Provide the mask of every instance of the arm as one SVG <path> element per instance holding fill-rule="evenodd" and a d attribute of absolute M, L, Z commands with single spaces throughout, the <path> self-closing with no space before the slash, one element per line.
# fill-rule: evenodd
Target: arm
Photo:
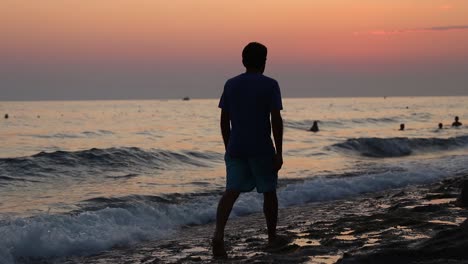
<path fill-rule="evenodd" d="M 271 112 L 271 116 L 272 130 L 276 149 L 276 153 L 274 162 L 274 166 L 275 170 L 279 171 L 281 169 L 283 162 L 282 152 L 283 138 L 283 121 L 280 112 L 280 110 L 272 110 Z"/>
<path fill-rule="evenodd" d="M 231 131 L 230 124 L 230 119 L 229 112 L 223 109 L 221 111 L 220 125 L 221 129 L 222 136 L 226 151 L 228 146 Z"/>

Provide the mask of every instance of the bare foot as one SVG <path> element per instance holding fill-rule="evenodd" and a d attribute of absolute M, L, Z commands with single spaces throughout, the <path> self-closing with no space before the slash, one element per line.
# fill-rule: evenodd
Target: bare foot
<path fill-rule="evenodd" d="M 288 245 L 291 241 L 291 239 L 287 237 L 278 235 L 274 236 L 276 237 L 270 238 L 268 240 L 267 249 L 272 250 L 280 249 Z"/>
<path fill-rule="evenodd" d="M 212 242 L 212 249 L 213 257 L 217 259 L 227 259 L 228 257 L 224 247 L 224 241 L 220 240 L 217 240 L 213 239 Z"/>

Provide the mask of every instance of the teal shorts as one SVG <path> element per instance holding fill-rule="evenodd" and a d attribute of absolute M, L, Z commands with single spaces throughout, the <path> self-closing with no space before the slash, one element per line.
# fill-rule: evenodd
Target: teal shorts
<path fill-rule="evenodd" d="M 226 169 L 227 175 L 226 190 L 230 190 L 242 192 L 249 192 L 256 188 L 257 192 L 261 193 L 276 191 L 278 175 L 276 171 L 274 171 L 273 164 L 273 156 L 269 155 L 265 156 L 238 158 L 229 157 L 231 156 L 226 153 L 225 158 Z"/>

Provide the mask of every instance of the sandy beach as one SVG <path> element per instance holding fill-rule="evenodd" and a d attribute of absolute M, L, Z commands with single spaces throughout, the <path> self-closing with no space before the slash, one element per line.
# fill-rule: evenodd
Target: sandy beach
<path fill-rule="evenodd" d="M 459 175 L 434 184 L 409 187 L 371 194 L 352 199 L 335 201 L 324 203 L 313 203 L 298 207 L 284 208 L 280 210 L 279 233 L 288 237 L 291 241 L 288 245 L 272 251 L 265 248 L 266 235 L 263 215 L 258 213 L 233 219 L 227 225 L 226 241 L 229 257 L 227 262 L 236 263 L 468 263 L 468 254 L 465 250 L 468 246 L 468 211 L 457 204 L 461 181 L 468 179 L 468 175 Z M 56 260 L 65 263 L 223 263 L 227 260 L 212 260 L 209 244 L 213 229 L 213 224 L 186 227 L 168 240 L 143 242 L 129 247 L 115 248 L 97 255 Z"/>

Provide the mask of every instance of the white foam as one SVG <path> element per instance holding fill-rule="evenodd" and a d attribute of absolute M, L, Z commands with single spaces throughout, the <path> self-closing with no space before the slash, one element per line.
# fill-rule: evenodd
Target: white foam
<path fill-rule="evenodd" d="M 317 177 L 299 184 L 291 184 L 279 191 L 279 199 L 280 205 L 284 207 L 313 202 L 332 200 L 356 196 L 361 194 L 381 191 L 394 188 L 400 188 L 410 185 L 423 184 L 435 182 L 449 176 L 468 173 L 468 169 L 465 165 L 468 161 L 468 156 L 464 155 L 448 156 L 443 158 L 439 158 L 414 161 L 399 161 L 398 166 L 389 171 L 352 177 L 336 178 Z"/>
<path fill-rule="evenodd" d="M 73 215 L 44 215 L 28 218 L 19 218 L 4 222 L 0 228 L 0 263 L 14 263 L 14 259 L 18 257 L 46 257 L 92 254 L 110 248 L 115 245 L 127 245 L 144 240 L 156 240 L 172 234 L 179 228 L 185 225 L 202 224 L 214 221 L 219 196 L 196 197 L 182 204 L 145 203 L 141 202 L 129 208 L 110 208 L 94 211 L 88 211 Z M 400 163 L 400 170 L 352 177 L 337 178 L 315 177 L 300 183 L 291 184 L 278 191 L 280 207 L 285 207 L 312 202 L 332 200 L 356 196 L 360 194 L 407 186 L 407 185 L 433 182 L 456 173 L 468 173 L 468 169 L 464 165 L 468 160 L 467 156 L 460 155 L 448 157 L 442 159 Z M 263 202 L 260 194 L 253 193 L 242 194 L 231 213 L 234 217 L 261 211 Z"/>
<path fill-rule="evenodd" d="M 290 184 L 279 193 L 280 204 L 284 207 L 312 202 L 333 200 L 360 195 L 361 194 L 380 191 L 389 189 L 402 187 L 413 184 L 418 184 L 432 182 L 441 178 L 446 173 L 429 170 L 414 172 L 389 172 L 345 178 L 326 178 L 320 177 L 316 179 L 306 181 L 301 184 Z"/>
<path fill-rule="evenodd" d="M 2 238 L 0 242 L 0 263 L 13 263 L 14 257 L 50 257 L 74 255 L 85 255 L 95 253 L 109 248 L 115 245 L 125 245 L 144 240 L 161 238 L 173 233 L 176 228 L 184 225 L 205 223 L 213 220 L 215 215 L 215 203 L 202 202 L 183 205 L 160 205 L 154 206 L 142 204 L 130 209 L 118 208 L 108 208 L 97 211 L 84 212 L 76 215 L 44 215 L 27 219 L 19 218 L 11 221 L 5 225 L 0 226 L 0 234 Z"/>

